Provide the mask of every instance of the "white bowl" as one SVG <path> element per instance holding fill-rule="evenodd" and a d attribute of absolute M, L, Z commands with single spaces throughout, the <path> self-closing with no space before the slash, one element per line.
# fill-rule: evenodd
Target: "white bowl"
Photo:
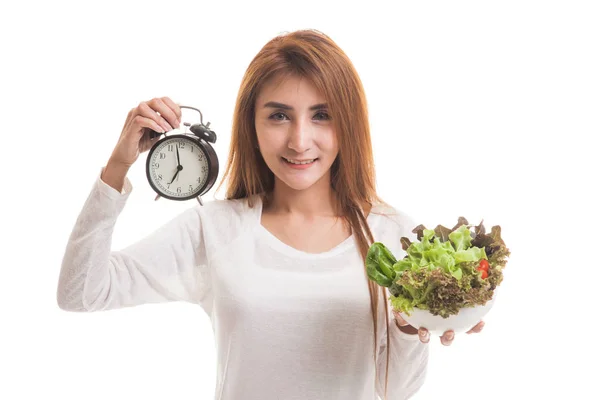
<path fill-rule="evenodd" d="M 498 288 L 496 288 L 493 296 L 485 305 L 460 309 L 457 315 L 451 315 L 447 318 L 431 314 L 430 311 L 414 308 L 409 317 L 405 312 L 401 314 L 402 318 L 406 320 L 410 325 L 416 328 L 423 327 L 428 329 L 432 336 L 441 336 L 446 330 L 452 330 L 457 334 L 464 333 L 468 331 L 481 321 L 486 314 L 490 311 L 495 301 Z"/>

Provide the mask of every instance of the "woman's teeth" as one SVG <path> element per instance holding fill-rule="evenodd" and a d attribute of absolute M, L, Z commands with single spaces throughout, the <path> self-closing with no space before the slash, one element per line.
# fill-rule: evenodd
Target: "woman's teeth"
<path fill-rule="evenodd" d="M 290 163 L 298 165 L 309 164 L 315 161 L 316 159 L 309 160 L 303 161 L 296 161 L 285 158 L 284 159 L 289 163 Z"/>

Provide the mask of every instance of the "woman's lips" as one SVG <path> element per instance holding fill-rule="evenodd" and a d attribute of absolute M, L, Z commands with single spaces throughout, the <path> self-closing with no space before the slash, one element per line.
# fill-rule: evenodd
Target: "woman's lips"
<path fill-rule="evenodd" d="M 286 158 L 282 157 L 282 160 L 285 164 L 287 166 L 294 169 L 306 169 L 310 167 L 315 164 L 318 159 L 318 158 L 313 159 L 313 161 L 308 163 L 296 164 L 289 162 Z"/>

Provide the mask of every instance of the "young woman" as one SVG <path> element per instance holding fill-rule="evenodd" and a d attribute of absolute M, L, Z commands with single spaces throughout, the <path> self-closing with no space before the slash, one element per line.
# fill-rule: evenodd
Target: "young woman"
<path fill-rule="evenodd" d="M 415 223 L 408 215 L 384 203 L 377 195 L 366 103 L 361 81 L 347 56 L 330 38 L 316 31 L 299 31 L 273 38 L 253 59 L 245 74 L 236 103 L 229 158 L 222 184 L 227 181 L 226 198 L 193 206 L 145 238 L 122 250 L 111 250 L 111 235 L 133 187 L 126 175 L 133 162 L 154 143 L 147 136 L 149 130 L 165 132 L 180 126 L 181 110 L 170 98 L 156 98 L 131 109 L 115 149 L 98 177 L 76 223 L 65 252 L 58 288 L 58 305 L 65 310 L 90 312 L 164 301 L 187 301 L 201 305 L 212 321 L 217 346 L 218 370 L 215 398 L 223 400 L 328 399 L 407 399 L 423 385 L 428 358 L 429 332 L 409 326 L 397 313 L 391 318 L 386 292 L 367 278 L 364 261 L 371 242 L 384 241 L 396 255 L 402 254 L 400 236 L 410 236 Z M 446 346 L 452 342 L 452 331 L 440 338 Z"/>

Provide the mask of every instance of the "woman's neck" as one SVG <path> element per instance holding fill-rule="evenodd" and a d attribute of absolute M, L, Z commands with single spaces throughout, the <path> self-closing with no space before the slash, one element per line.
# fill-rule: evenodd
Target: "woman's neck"
<path fill-rule="evenodd" d="M 335 193 L 331 187 L 329 176 L 324 176 L 322 179 L 314 184 L 309 188 L 302 190 L 295 190 L 276 178 L 268 211 L 273 214 L 294 215 L 309 217 L 333 217 L 338 215 L 336 201 L 336 197 Z"/>

